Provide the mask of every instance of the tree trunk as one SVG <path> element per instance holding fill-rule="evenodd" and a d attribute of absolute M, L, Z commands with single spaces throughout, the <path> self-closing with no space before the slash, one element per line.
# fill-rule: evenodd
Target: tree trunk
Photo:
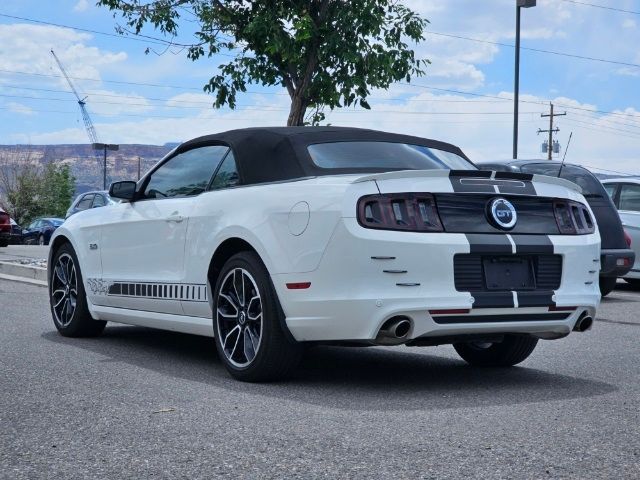
<path fill-rule="evenodd" d="M 304 118 L 308 104 L 307 100 L 297 96 L 292 99 L 290 110 L 290 113 L 287 122 L 287 126 L 304 126 Z"/>

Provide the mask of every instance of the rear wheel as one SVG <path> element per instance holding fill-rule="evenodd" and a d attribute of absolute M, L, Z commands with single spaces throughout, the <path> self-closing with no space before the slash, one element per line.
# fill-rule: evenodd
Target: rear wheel
<path fill-rule="evenodd" d="M 61 246 L 56 252 L 52 261 L 53 268 L 49 284 L 50 306 L 54 324 L 61 335 L 69 337 L 79 337 L 98 336 L 104 329 L 107 322 L 94 320 L 89 312 L 79 264 L 75 252 L 69 243 Z"/>
<path fill-rule="evenodd" d="M 9 245 L 9 241 L 7 240 L 0 240 L 0 247 L 7 247 Z"/>
<path fill-rule="evenodd" d="M 458 354 L 467 362 L 472 365 L 479 366 L 483 366 L 506 367 L 515 365 L 525 360 L 533 351 L 538 341 L 538 338 L 518 335 L 505 335 L 503 341 L 494 343 L 484 342 L 476 342 L 458 343 L 453 345 Z"/>
<path fill-rule="evenodd" d="M 43 235 L 40 235 L 38 239 L 38 245 L 43 246 L 45 245 L 45 240 Z"/>
<path fill-rule="evenodd" d="M 615 288 L 617 281 L 617 277 L 600 277 L 599 281 L 600 291 L 602 296 L 604 297 L 611 293 Z"/>
<path fill-rule="evenodd" d="M 285 377 L 292 372 L 300 361 L 302 347 L 286 337 L 282 324 L 283 317 L 273 285 L 266 269 L 257 255 L 252 252 L 242 252 L 230 258 L 225 264 L 218 278 L 214 291 L 214 331 L 217 351 L 226 368 L 234 378 L 242 381 L 253 382 L 275 380 Z"/>

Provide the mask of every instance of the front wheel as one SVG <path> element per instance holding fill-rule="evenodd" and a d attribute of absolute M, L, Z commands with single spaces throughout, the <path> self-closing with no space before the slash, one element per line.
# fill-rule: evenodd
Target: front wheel
<path fill-rule="evenodd" d="M 538 341 L 538 338 L 516 335 L 505 335 L 503 341 L 491 343 L 487 342 L 474 342 L 458 343 L 453 345 L 458 354 L 468 363 L 475 366 L 483 366 L 506 367 L 515 365 L 525 360 L 533 351 Z"/>
<path fill-rule="evenodd" d="M 69 243 L 63 245 L 56 251 L 52 261 L 53 268 L 50 275 L 49 286 L 50 305 L 54 324 L 60 334 L 69 337 L 82 337 L 97 336 L 104 330 L 106 322 L 93 319 L 88 309 L 87 300 L 77 256 Z"/>
<path fill-rule="evenodd" d="M 232 376 L 241 381 L 254 382 L 275 380 L 285 377 L 292 372 L 299 362 L 301 355 L 301 347 L 286 336 L 282 326 L 283 316 L 276 294 L 269 275 L 260 258 L 254 252 L 242 252 L 231 257 L 225 264 L 216 282 L 213 301 L 214 309 L 213 321 L 216 346 L 219 356 Z"/>

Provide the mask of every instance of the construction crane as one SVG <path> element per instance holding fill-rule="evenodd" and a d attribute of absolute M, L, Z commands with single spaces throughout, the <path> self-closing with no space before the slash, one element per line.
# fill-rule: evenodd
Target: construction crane
<path fill-rule="evenodd" d="M 90 142 L 95 150 L 104 150 L 103 169 L 103 189 L 106 189 L 107 178 L 106 177 L 107 165 L 106 161 L 107 155 L 107 150 L 118 150 L 118 145 L 100 143 L 94 126 L 86 107 L 86 98 L 88 97 L 81 98 L 67 73 L 59 59 L 52 48 L 50 51 L 54 58 L 60 70 L 67 81 L 70 88 L 77 99 L 77 102 L 80 107 L 83 120 Z M 101 159 L 98 155 L 96 158 L 100 164 Z"/>
<path fill-rule="evenodd" d="M 51 52 L 60 70 L 64 76 L 76 98 L 81 111 L 86 130 L 91 144 L 99 143 L 96 131 L 91 119 L 86 108 L 86 97 L 82 98 L 80 96 L 75 88 L 63 66 L 53 50 L 51 48 Z"/>

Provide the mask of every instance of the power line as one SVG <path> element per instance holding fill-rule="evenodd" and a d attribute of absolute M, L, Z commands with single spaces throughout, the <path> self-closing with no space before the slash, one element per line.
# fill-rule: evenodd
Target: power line
<path fill-rule="evenodd" d="M 534 52 L 585 60 L 618 65 L 640 68 L 640 64 L 618 61 L 594 57 L 584 56 L 580 55 L 535 48 L 527 47 L 519 47 L 523 50 L 526 50 Z M 480 39 L 458 35 L 435 32 L 426 32 L 429 34 L 446 37 L 465 40 L 475 42 L 489 44 L 511 48 L 515 48 L 515 45 L 511 44 Z"/>
<path fill-rule="evenodd" d="M 0 17 L 8 18 L 40 24 L 65 28 L 101 35 L 117 38 L 128 39 L 143 42 L 160 44 L 167 46 L 190 47 L 190 44 L 181 44 L 155 37 L 129 32 L 133 37 L 88 29 L 23 17 L 0 13 Z M 640 64 L 612 60 L 554 51 L 527 47 L 521 47 L 521 49 L 535 52 L 585 60 L 640 68 Z M 516 45 L 458 35 L 432 31 L 427 34 L 440 36 L 506 47 L 515 48 Z M 235 55 L 226 54 L 219 52 L 216 55 L 235 57 Z"/>
<path fill-rule="evenodd" d="M 620 8 L 612 7 L 596 4 L 581 1 L 573 0 L 562 0 L 562 1 L 579 5 L 593 7 L 613 11 L 625 13 L 630 14 L 640 15 L 640 12 L 621 9 Z"/>

